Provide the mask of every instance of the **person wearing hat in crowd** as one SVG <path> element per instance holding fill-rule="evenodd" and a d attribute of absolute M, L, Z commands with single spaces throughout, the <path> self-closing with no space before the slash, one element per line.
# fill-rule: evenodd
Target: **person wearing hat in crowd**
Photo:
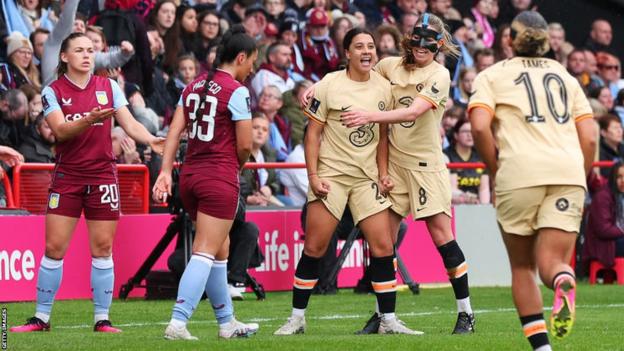
<path fill-rule="evenodd" d="M 292 52 L 291 57 L 291 67 L 289 70 L 289 74 L 294 81 L 299 82 L 305 79 L 303 75 L 305 70 L 305 66 L 301 49 L 297 44 L 299 37 L 299 24 L 297 18 L 291 17 L 286 17 L 280 26 L 279 30 L 278 39 L 290 46 Z"/>
<path fill-rule="evenodd" d="M 326 12 L 322 9 L 316 8 L 310 14 L 305 32 L 301 36 L 299 45 L 302 50 L 302 54 L 305 67 L 304 76 L 309 79 L 316 82 L 328 73 L 337 69 L 340 62 L 340 58 L 336 49 L 336 45 L 329 35 L 329 18 Z"/>
<path fill-rule="evenodd" d="M 292 62 L 291 63 L 292 50 L 289 45 L 283 42 L 277 42 L 272 44 L 268 48 L 266 58 L 268 62 L 261 64 L 251 83 L 255 93 L 259 96 L 264 88 L 269 85 L 272 85 L 276 87 L 283 93 L 293 88 L 295 84 L 294 80 L 289 76 L 288 71 L 290 69 Z"/>
<path fill-rule="evenodd" d="M 2 84 L 9 89 L 16 89 L 25 84 L 30 84 L 40 91 L 41 87 L 40 76 L 37 67 L 33 61 L 33 48 L 31 42 L 19 32 L 13 32 L 7 39 L 7 53 L 8 63 L 2 65 L 1 69 L 2 73 Z"/>

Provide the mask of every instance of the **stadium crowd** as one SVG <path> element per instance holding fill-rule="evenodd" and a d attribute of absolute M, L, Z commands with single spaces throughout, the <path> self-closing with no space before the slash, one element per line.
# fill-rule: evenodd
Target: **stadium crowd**
<path fill-rule="evenodd" d="M 435 59 L 448 68 L 452 82 L 445 113 L 440 126 L 440 136 L 449 162 L 480 162 L 472 139 L 470 122 L 466 119 L 466 107 L 476 75 L 486 68 L 513 55 L 509 42 L 511 19 L 521 11 L 535 8 L 531 0 L 474 0 L 467 11 L 456 10 L 452 0 L 398 0 L 394 1 L 348 0 L 194 0 L 187 1 L 172 0 L 2 0 L 0 63 L 0 153 L 21 153 L 25 162 L 54 162 L 54 136 L 42 114 L 41 89 L 54 79 L 60 41 L 72 32 L 85 32 L 92 40 L 96 50 L 95 74 L 116 79 L 125 94 L 134 117 L 153 135 L 165 136 L 174 110 L 183 89 L 211 66 L 220 37 L 230 26 L 241 23 L 260 48 L 254 72 L 246 82 L 251 94 L 250 105 L 253 112 L 253 148 L 250 162 L 304 162 L 303 137 L 307 121 L 299 104 L 300 96 L 315 82 L 344 65 L 345 57 L 341 45 L 346 32 L 353 27 L 367 27 L 376 33 L 378 58 L 401 55 L 402 35 L 409 34 L 420 15 L 427 11 L 444 18 L 461 53 L 460 58 L 446 57 L 440 52 Z M 565 23 L 549 23 L 550 57 L 560 62 L 580 83 L 589 98 L 600 133 L 600 145 L 596 160 L 619 161 L 623 154 L 624 82 L 621 78 L 621 59 L 614 54 L 612 28 L 608 21 L 597 18 L 587 30 L 587 42 L 576 47 L 566 40 Z M 241 180 L 241 193 L 248 205 L 302 206 L 306 198 L 308 179 L 305 169 L 259 169 L 245 170 Z M 454 204 L 490 203 L 490 183 L 485 169 L 463 169 L 450 172 Z M 148 165 L 154 183 L 162 160 L 147 147 L 136 144 L 120 127 L 112 130 L 113 151 L 118 163 Z M 592 190 L 606 188 L 610 169 L 602 168 L 591 180 Z M 618 219 L 613 238 L 619 238 L 617 252 L 622 252 L 624 232 Z M 10 174 L 11 162 L 4 162 L 0 172 Z M 0 182 L 0 207 L 6 206 L 4 192 Z"/>

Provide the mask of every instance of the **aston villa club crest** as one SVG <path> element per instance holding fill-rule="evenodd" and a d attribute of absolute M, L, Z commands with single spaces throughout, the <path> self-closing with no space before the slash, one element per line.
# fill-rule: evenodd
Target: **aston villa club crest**
<path fill-rule="evenodd" d="M 96 91 L 96 97 L 97 101 L 100 105 L 104 105 L 108 104 L 108 99 L 107 95 L 105 91 Z"/>

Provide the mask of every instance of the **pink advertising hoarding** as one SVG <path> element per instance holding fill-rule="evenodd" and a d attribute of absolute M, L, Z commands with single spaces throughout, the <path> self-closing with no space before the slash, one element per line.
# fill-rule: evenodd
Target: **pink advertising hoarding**
<path fill-rule="evenodd" d="M 0 216 L 0 302 L 34 300 L 37 271 L 44 252 L 44 216 Z M 266 258 L 264 264 L 250 272 L 268 291 L 290 290 L 296 264 L 303 249 L 303 241 L 299 240 L 302 234 L 299 210 L 286 211 L 249 211 L 246 220 L 255 222 L 260 229 L 259 244 Z M 113 251 L 115 266 L 115 297 L 119 291 L 119 287 L 133 275 L 160 239 L 171 220 L 171 215 L 123 215 L 119 223 Z M 400 253 L 414 280 L 420 283 L 448 282 L 441 260 L 422 222 L 410 222 L 408 233 L 401 248 Z M 82 219 L 78 225 L 64 261 L 64 276 L 57 298 L 62 299 L 90 298 L 90 257 L 86 224 Z M 362 274 L 362 244 L 358 241 L 353 246 L 339 275 L 339 287 L 353 287 Z M 173 249 L 175 239 L 155 265 L 153 269 L 166 269 L 166 260 Z M 144 290 L 136 288 L 130 296 L 144 296 Z"/>

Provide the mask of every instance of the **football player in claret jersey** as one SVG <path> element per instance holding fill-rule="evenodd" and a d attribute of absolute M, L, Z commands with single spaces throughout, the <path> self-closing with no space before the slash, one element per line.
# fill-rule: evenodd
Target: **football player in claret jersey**
<path fill-rule="evenodd" d="M 498 221 L 509 258 L 512 272 L 512 294 L 525 334 L 534 350 L 550 350 L 540 291 L 535 281 L 535 267 L 544 285 L 554 290 L 554 299 L 550 323 L 551 332 L 556 337 L 564 337 L 570 332 L 575 316 L 575 280 L 574 271 L 569 264 L 580 227 L 586 187 L 586 176 L 590 172 L 595 148 L 595 129 L 590 106 L 578 82 L 557 61 L 541 57 L 548 51 L 548 37 L 547 24 L 538 12 L 526 11 L 516 16 L 511 25 L 511 44 L 516 57 L 502 61 L 481 72 L 476 78 L 468 107 L 475 144 L 495 183 L 495 204 Z"/>
<path fill-rule="evenodd" d="M 212 304 L 219 326 L 219 337 L 225 338 L 244 337 L 254 334 L 258 329 L 258 323 L 243 324 L 234 318 L 232 303 L 227 284 L 227 260 L 229 248 L 228 235 L 237 209 L 239 189 L 238 173 L 248 158 L 252 145 L 252 128 L 249 90 L 241 84 L 252 71 L 257 54 L 256 44 L 252 38 L 245 34 L 243 26 L 237 25 L 224 34 L 218 47 L 213 70 L 187 85 L 178 103 L 167 137 L 161 172 L 154 186 L 154 198 L 163 202 L 171 191 L 172 183 L 171 172 L 180 137 L 184 130 L 188 130 L 188 145 L 180 177 L 180 191 L 183 204 L 196 227 L 192 256 L 180 280 L 177 300 L 173 308 L 172 318 L 165 331 L 165 339 L 197 340 L 185 327 L 205 291 Z"/>
<path fill-rule="evenodd" d="M 458 311 L 458 315 L 453 334 L 474 333 L 474 317 L 470 303 L 467 271 L 468 267 L 462 251 L 454 238 L 451 227 L 451 191 L 439 134 L 441 120 L 449 93 L 450 77 L 448 70 L 434 60 L 435 54 L 440 50 L 447 54 L 458 55 L 459 51 L 451 42 L 451 38 L 442 20 L 434 15 L 426 13 L 420 17 L 413 30 L 412 36 L 403 40 L 404 57 L 386 57 L 376 65 L 375 70 L 390 81 L 395 103 L 392 111 L 380 112 L 351 111 L 342 114 L 343 122 L 348 126 L 359 126 L 372 122 L 391 123 L 389 142 L 389 161 L 380 162 L 380 177 L 395 184 L 389 195 L 393 205 L 391 215 L 394 236 L 398 231 L 400 221 L 411 212 L 414 219 L 425 221 L 430 235 L 442 258 L 455 294 Z M 364 329 L 368 329 L 378 319 L 374 315 Z"/>
<path fill-rule="evenodd" d="M 347 205 L 370 246 L 372 283 L 382 317 L 379 332 L 393 334 L 423 334 L 408 328 L 395 317 L 396 292 L 396 281 L 394 263 L 394 252 L 387 209 L 391 204 L 384 194 L 386 190 L 378 184 L 377 147 L 387 135 L 380 134 L 379 124 L 372 123 L 356 128 L 347 128 L 340 122 L 340 112 L 356 108 L 375 111 L 384 110 L 393 104 L 389 83 L 371 69 L 376 59 L 376 49 L 373 35 L 365 29 L 355 28 L 346 33 L 344 40 L 345 53 L 348 61 L 347 69 L 328 74 L 318 84 L 313 99 L 304 111 L 309 118 L 305 141 L 305 154 L 309 183 L 306 231 L 304 249 L 295 271 L 291 317 L 274 335 L 289 335 L 303 333 L 306 327 L 305 312 L 312 290 L 318 281 L 320 259 L 325 253 L 332 235 Z"/>
<path fill-rule="evenodd" d="M 93 75 L 94 55 L 93 42 L 83 33 L 73 33 L 61 43 L 57 80 L 43 90 L 42 97 L 45 117 L 58 142 L 56 146 L 56 166 L 53 173 L 46 215 L 46 247 L 37 278 L 37 295 L 36 314 L 24 325 L 10 328 L 14 332 L 46 331 L 50 329 L 49 320 L 55 295 L 61 283 L 63 268 L 63 258 L 71 240 L 74 229 L 84 209 L 89 235 L 92 259 L 91 278 L 95 318 L 94 331 L 116 333 L 121 331 L 111 326 L 108 314 L 112 300 L 114 279 L 112 249 L 115 231 L 120 212 L 119 193 L 116 164 L 112 150 L 111 131 L 113 116 L 128 135 L 139 142 L 150 145 L 155 152 L 162 153 L 165 139 L 153 137 L 129 112 L 125 96 L 116 82 L 107 78 Z"/>

